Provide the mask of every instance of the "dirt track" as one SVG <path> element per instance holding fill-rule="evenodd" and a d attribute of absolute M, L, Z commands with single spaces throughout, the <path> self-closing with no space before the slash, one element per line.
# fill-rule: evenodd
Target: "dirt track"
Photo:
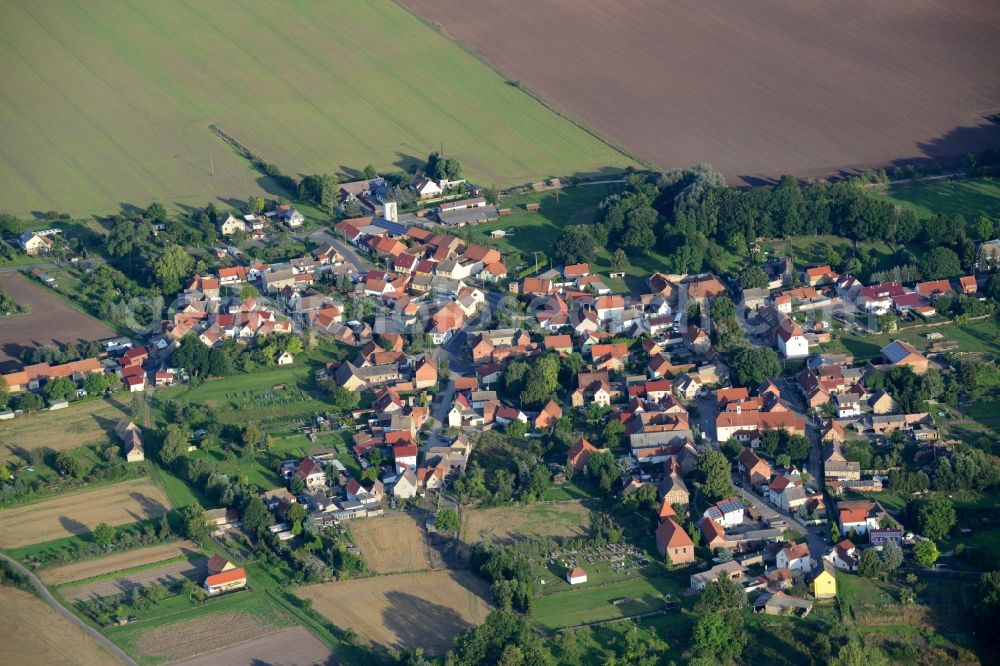
<path fill-rule="evenodd" d="M 272 666 L 333 666 L 339 662 L 324 645 L 303 627 L 294 627 L 215 651 L 206 653 L 181 662 L 177 662 L 176 666 L 231 666 L 261 664 Z"/>
<path fill-rule="evenodd" d="M 162 490 L 146 478 L 104 486 L 92 491 L 70 493 L 46 500 L 0 511 L 0 548 L 13 548 L 89 532 L 100 523 L 104 522 L 112 525 L 121 525 L 162 515 L 169 510 L 169 502 Z"/>
<path fill-rule="evenodd" d="M 22 666 L 59 666 L 64 664 L 78 666 L 100 666 L 117 662 L 113 657 L 79 629 L 38 598 L 26 592 L 8 587 L 0 587 L 0 643 L 3 647 L 3 663 Z"/>
<path fill-rule="evenodd" d="M 30 306 L 31 312 L 27 314 L 0 318 L 0 367 L 4 372 L 18 368 L 9 366 L 12 360 L 19 360 L 22 349 L 43 345 L 53 345 L 102 339 L 114 336 L 115 332 L 99 320 L 69 306 L 40 284 L 32 282 L 21 274 L 7 274 L 0 276 L 0 282 L 8 295 L 19 304 Z"/>
<path fill-rule="evenodd" d="M 540 0 L 529 5 L 501 0 L 401 0 L 494 63 L 504 74 L 537 92 L 550 103 L 629 150 L 665 168 L 708 162 L 734 183 L 791 173 L 801 177 L 830 175 L 842 170 L 931 157 L 959 156 L 1000 142 L 1000 124 L 990 124 L 982 116 L 1000 111 L 1000 6 L 989 0 L 892 0 L 876 3 L 854 0 L 832 3 L 803 3 L 792 0 L 717 0 L 621 0 Z"/>

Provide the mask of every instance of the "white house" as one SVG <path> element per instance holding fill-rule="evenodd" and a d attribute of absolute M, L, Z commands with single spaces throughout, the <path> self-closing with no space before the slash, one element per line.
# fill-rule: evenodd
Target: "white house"
<path fill-rule="evenodd" d="M 845 539 L 832 547 L 827 553 L 823 555 L 823 559 L 829 561 L 838 569 L 849 571 L 856 571 L 858 564 L 858 557 L 856 548 L 850 540 Z"/>
<path fill-rule="evenodd" d="M 721 500 L 715 505 L 711 506 L 704 512 L 704 516 L 715 522 L 724 528 L 734 528 L 739 526 L 743 523 L 745 512 L 745 506 L 734 496 L 729 498 Z"/>
<path fill-rule="evenodd" d="M 588 578 L 586 573 L 581 567 L 575 567 L 567 573 L 567 582 L 571 585 L 586 583 Z"/>
<path fill-rule="evenodd" d="M 805 573 L 811 571 L 812 567 L 812 562 L 809 551 L 809 546 L 805 543 L 800 543 L 787 546 L 777 553 L 776 560 L 776 567 L 780 569 L 785 567 L 794 572 Z"/>
<path fill-rule="evenodd" d="M 777 341 L 779 350 L 785 358 L 806 358 L 809 354 L 809 344 L 800 327 L 792 319 L 785 318 L 778 327 L 777 336 Z"/>
<path fill-rule="evenodd" d="M 292 354 L 287 351 L 283 351 L 277 357 L 276 361 L 279 366 L 289 365 L 294 362 L 294 358 Z"/>
<path fill-rule="evenodd" d="M 836 404 L 837 414 L 838 418 L 847 418 L 856 417 L 861 415 L 861 402 L 859 398 L 852 394 L 844 394 L 842 393 L 833 395 Z"/>

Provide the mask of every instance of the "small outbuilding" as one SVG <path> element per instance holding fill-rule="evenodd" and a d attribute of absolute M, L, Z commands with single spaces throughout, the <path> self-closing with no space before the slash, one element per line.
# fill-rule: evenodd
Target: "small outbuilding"
<path fill-rule="evenodd" d="M 567 582 L 571 585 L 586 583 L 588 579 L 586 572 L 581 567 L 575 567 L 567 573 Z"/>

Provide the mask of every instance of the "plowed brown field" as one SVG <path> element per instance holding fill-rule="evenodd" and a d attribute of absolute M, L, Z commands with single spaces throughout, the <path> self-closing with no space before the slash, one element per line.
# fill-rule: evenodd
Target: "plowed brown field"
<path fill-rule="evenodd" d="M 618 0 L 539 0 L 527 4 L 505 0 L 401 0 L 432 21 L 561 110 L 637 154 L 665 168 L 708 162 L 733 182 L 790 173 L 800 176 L 824 176 L 850 169 L 932 157 L 960 156 L 1000 142 L 1000 124 L 991 124 L 982 117 L 1000 111 L 1000 4 L 992 0 L 910 0 L 815 2 L 788 0 Z"/>
<path fill-rule="evenodd" d="M 334 666 L 338 662 L 329 649 L 303 627 L 294 627 L 276 632 L 263 637 L 197 656 L 178 663 L 174 666 L 232 666 L 245 665 L 250 666 L 264 664 L 271 666 Z"/>
<path fill-rule="evenodd" d="M 16 362 L 24 349 L 44 345 L 55 345 L 102 339 L 114 336 L 115 332 L 101 321 L 66 304 L 47 288 L 19 274 L 0 275 L 0 283 L 8 295 L 17 303 L 31 307 L 30 313 L 21 315 L 0 318 L 0 367 L 4 372 L 16 370 Z"/>

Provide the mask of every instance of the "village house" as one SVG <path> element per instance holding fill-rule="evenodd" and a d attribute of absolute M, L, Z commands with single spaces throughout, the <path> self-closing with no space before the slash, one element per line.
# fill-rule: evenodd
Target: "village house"
<path fill-rule="evenodd" d="M 680 525 L 672 518 L 667 518 L 660 523 L 655 533 L 657 549 L 661 556 L 669 558 L 669 562 L 673 565 L 687 564 L 693 562 L 695 558 L 693 541 Z"/>
<path fill-rule="evenodd" d="M 708 584 L 722 578 L 726 578 L 731 580 L 742 586 L 746 580 L 746 574 L 748 570 L 744 565 L 734 560 L 718 564 L 706 571 L 690 575 L 690 588 L 695 591 L 703 591 Z"/>
<path fill-rule="evenodd" d="M 821 560 L 811 583 L 812 590 L 813 594 L 817 599 L 832 598 L 836 597 L 837 590 L 835 569 L 833 564 L 825 560 Z"/>
<path fill-rule="evenodd" d="M 778 552 L 776 558 L 776 565 L 779 569 L 785 567 L 799 575 L 807 573 L 812 570 L 812 558 L 811 560 L 808 544 L 804 543 L 788 545 Z"/>
<path fill-rule="evenodd" d="M 901 340 L 895 340 L 880 351 L 885 363 L 891 366 L 905 366 L 909 367 L 917 374 L 922 374 L 926 372 L 929 366 L 929 360 L 908 342 Z"/>
<path fill-rule="evenodd" d="M 32 231 L 27 231 L 21 234 L 19 241 L 22 248 L 27 255 L 36 255 L 48 253 L 51 251 L 54 245 L 53 239 L 48 235 Z"/>
<path fill-rule="evenodd" d="M 242 568 L 237 568 L 233 567 L 207 576 L 204 582 L 204 588 L 209 597 L 239 589 L 245 588 L 247 584 L 246 571 Z"/>
<path fill-rule="evenodd" d="M 118 423 L 115 429 L 116 435 L 122 443 L 122 450 L 127 462 L 131 463 L 144 461 L 144 441 L 142 430 L 133 422 L 123 420 Z"/>

